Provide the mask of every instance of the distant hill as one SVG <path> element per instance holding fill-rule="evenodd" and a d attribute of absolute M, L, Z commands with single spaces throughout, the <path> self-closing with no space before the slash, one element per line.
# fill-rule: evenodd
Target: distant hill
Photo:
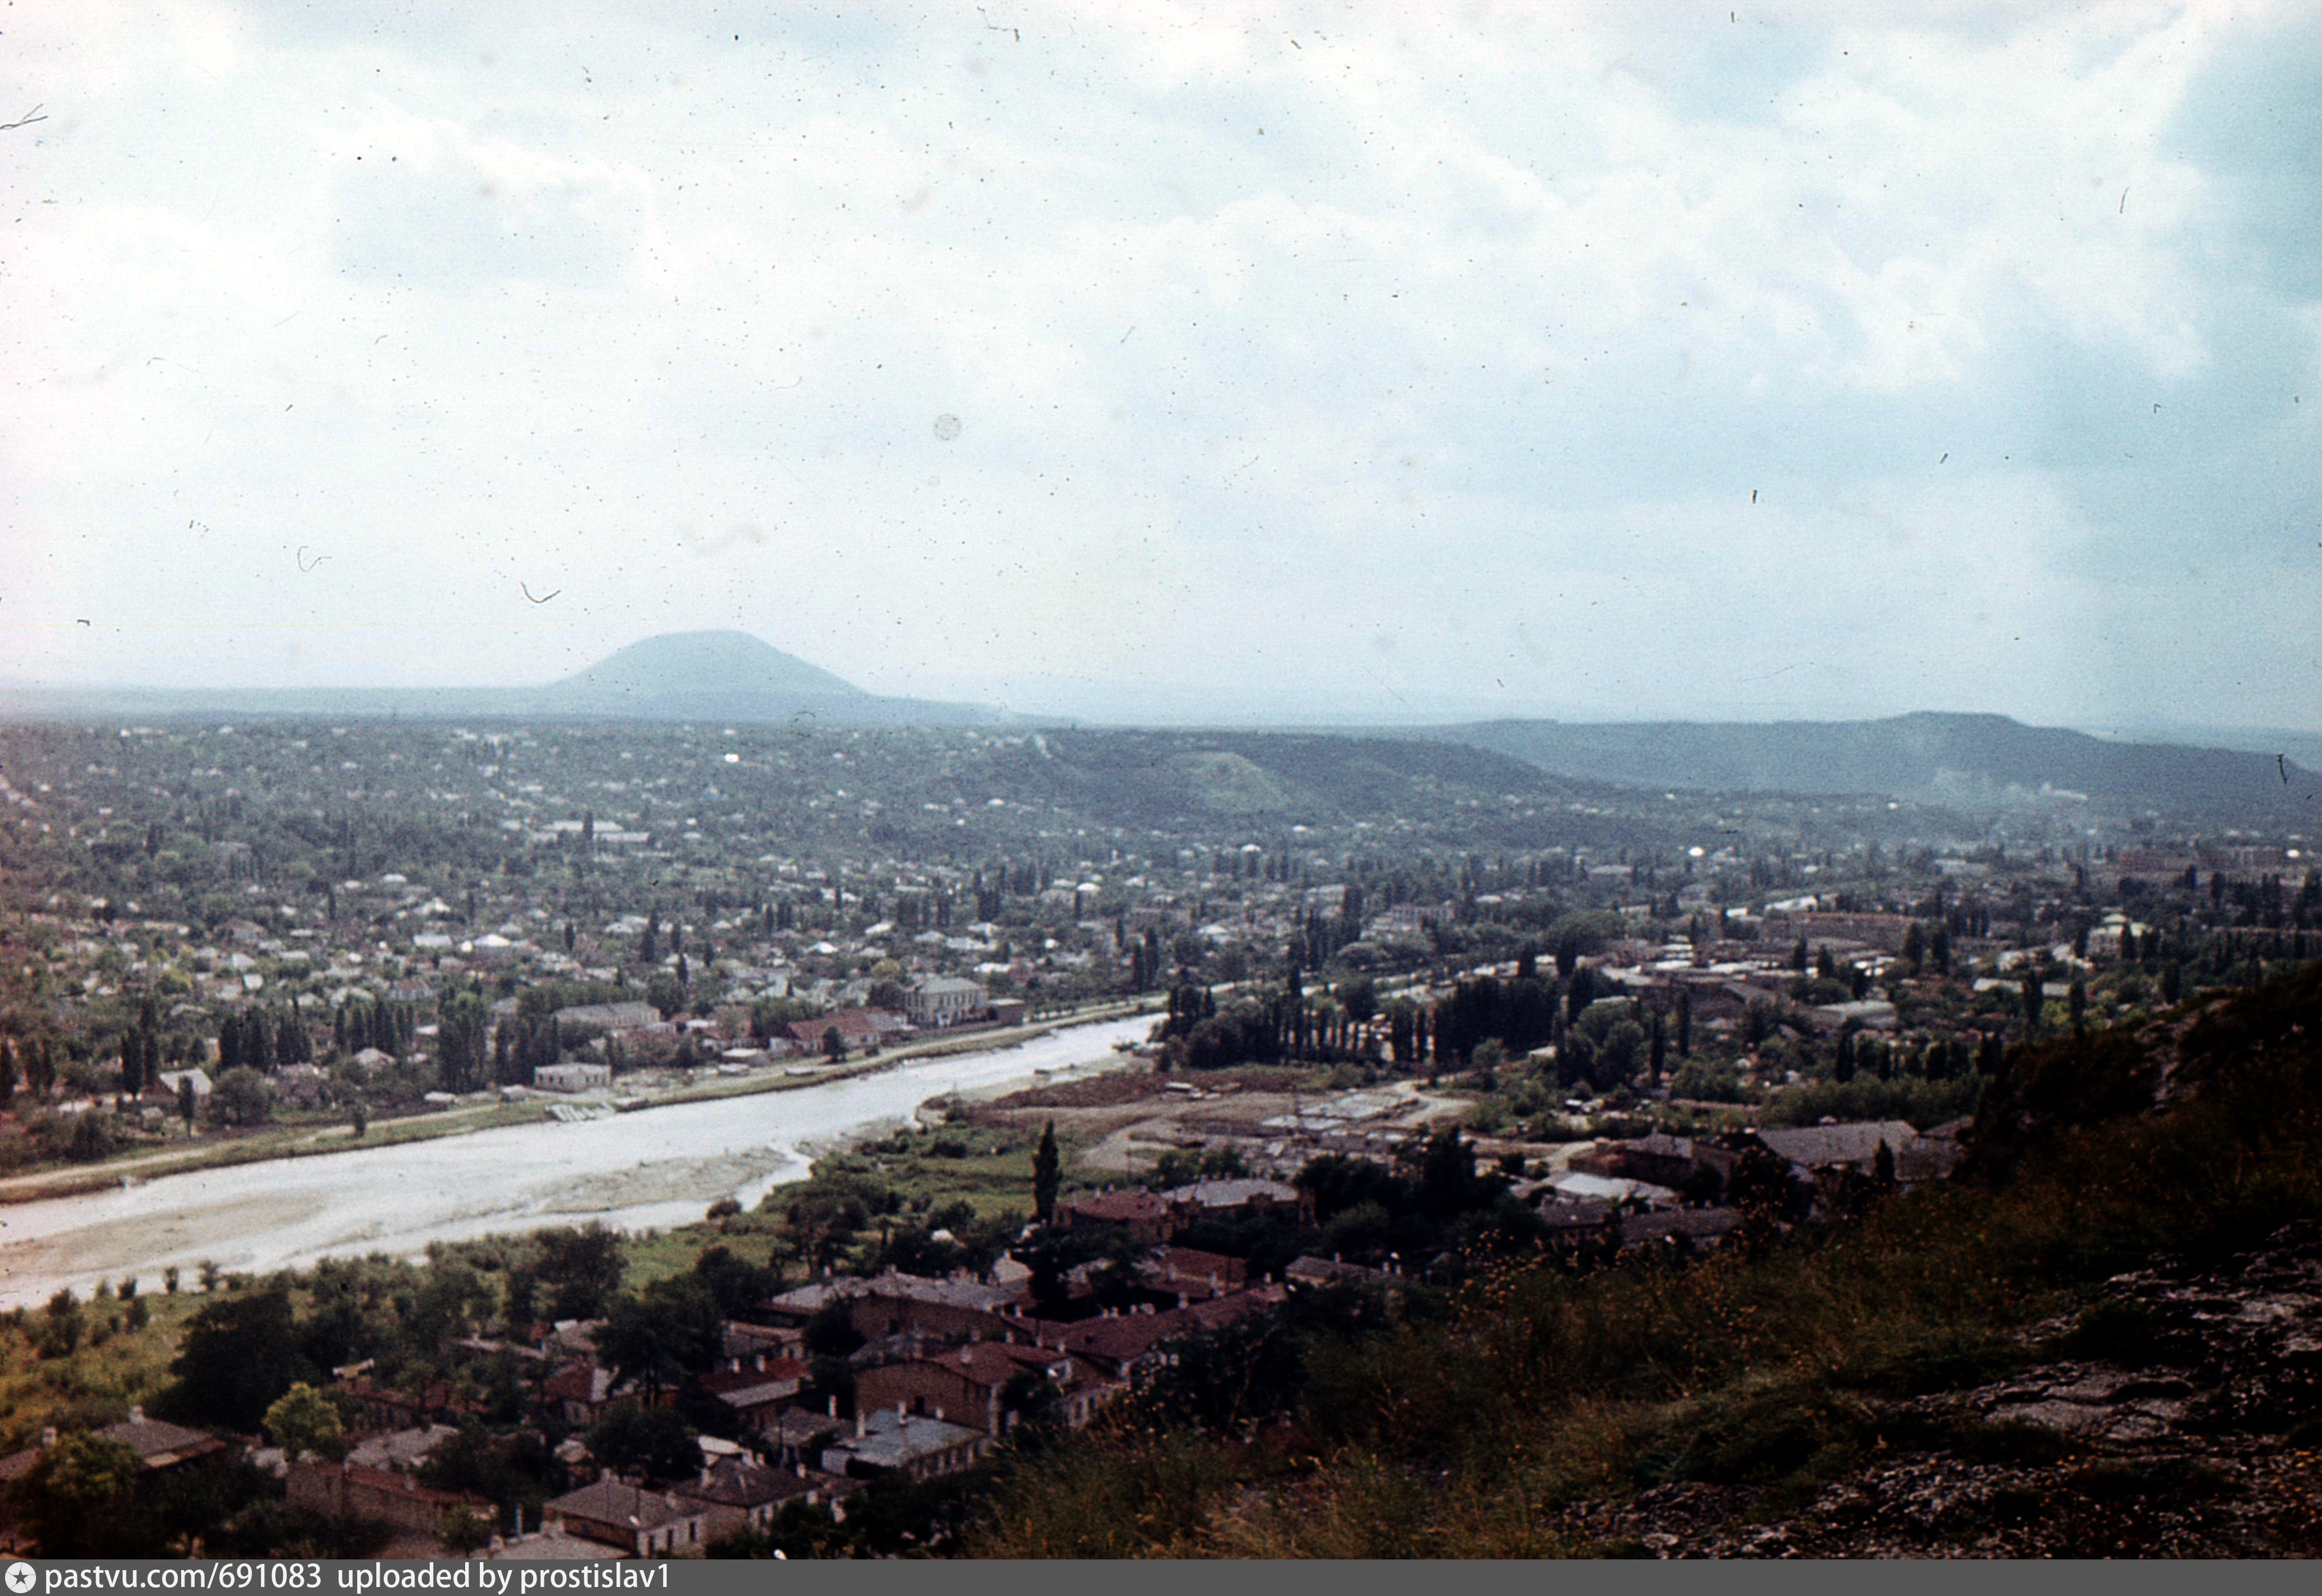
<path fill-rule="evenodd" d="M 1028 795 L 1120 825 L 1172 826 L 1188 816 L 1251 823 L 1254 830 L 1298 823 L 1328 824 L 1420 812 L 1450 805 L 1479 803 L 1504 816 L 1510 803 L 1561 803 L 1581 790 L 1602 793 L 1604 784 L 1559 781 L 1506 754 L 1412 739 L 1248 731 L 1194 732 L 1082 729 L 1048 731 L 1014 759 L 1016 783 Z"/>
<path fill-rule="evenodd" d="M 1923 713 L 1875 721 L 1751 724 L 1665 723 L 1576 724 L 1512 720 L 1431 728 L 1418 734 L 1507 754 L 1556 775 L 1631 786 L 1807 794 L 1877 793 L 1976 809 L 2022 807 L 2084 798 L 2108 809 L 2213 814 L 2281 813 L 2322 788 L 2322 776 L 2261 753 L 2171 744 L 2113 742 L 2069 730 L 2027 726 L 2001 716 Z"/>
<path fill-rule="evenodd" d="M 629 645 L 579 672 L 537 691 L 540 704 L 579 714 L 652 714 L 659 706 L 704 698 L 734 698 L 818 705 L 869 698 L 860 688 L 740 631 L 706 631 L 657 635 Z"/>
<path fill-rule="evenodd" d="M 42 718 L 92 715 L 157 717 L 213 714 L 248 716 L 372 716 L 666 720 L 719 719 L 759 724 L 809 717 L 822 725 L 864 725 L 987 724 L 1006 720 L 999 712 L 971 705 L 878 697 L 741 631 L 710 631 L 658 635 L 627 646 L 573 675 L 540 688 L 248 689 L 50 689 L 33 687 L 0 689 L 0 715 Z"/>

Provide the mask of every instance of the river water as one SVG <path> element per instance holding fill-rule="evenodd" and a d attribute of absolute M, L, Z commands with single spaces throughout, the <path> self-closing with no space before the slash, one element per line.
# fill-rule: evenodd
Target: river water
<path fill-rule="evenodd" d="M 36 1303 L 63 1285 L 83 1293 L 96 1281 L 136 1275 L 142 1290 L 159 1290 L 163 1267 L 176 1263 L 189 1281 L 204 1260 L 231 1273 L 306 1265 L 329 1254 L 417 1254 L 427 1244 L 595 1219 L 630 1231 L 691 1222 L 721 1196 L 753 1203 L 774 1185 L 808 1174 L 809 1149 L 904 1119 L 928 1099 L 1027 1082 L 1037 1071 L 1085 1072 L 1120 1062 L 1115 1041 L 1144 1039 L 1155 1022 L 1148 1017 L 1070 1026 L 1012 1047 L 946 1057 L 797 1090 L 675 1105 L 571 1125 L 546 1120 L 407 1144 L 164 1176 L 127 1188 L 0 1208 L 0 1307 Z"/>

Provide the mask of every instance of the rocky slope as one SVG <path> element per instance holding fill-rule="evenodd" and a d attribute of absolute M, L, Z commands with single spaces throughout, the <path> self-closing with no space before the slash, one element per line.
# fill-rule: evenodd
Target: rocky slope
<path fill-rule="evenodd" d="M 1760 1488 L 1689 1482 L 1661 1485 L 1620 1503 L 1581 1502 L 1569 1510 L 1569 1529 L 1607 1550 L 1656 1557 L 2283 1556 L 2322 1553 L 2322 1226 L 2304 1220 L 2278 1231 L 2264 1246 L 2208 1271 L 2149 1269 L 2115 1278 L 2080 1315 L 2025 1331 L 2029 1363 L 2007 1379 L 1961 1392 L 1870 1405 L 1874 1446 L 1805 1501 L 1778 1500 Z"/>

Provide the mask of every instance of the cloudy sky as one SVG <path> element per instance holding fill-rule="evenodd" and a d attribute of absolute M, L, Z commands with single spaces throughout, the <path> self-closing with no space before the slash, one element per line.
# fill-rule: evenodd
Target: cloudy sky
<path fill-rule="evenodd" d="M 2052 723 L 2322 725 L 2322 14 L 2308 5 L 1524 6 L 972 4 L 903 6 L 15 0 L 0 16 L 1 120 L 0 187 L 0 677 L 59 683 L 427 684 L 544 681 L 652 633 L 736 625 L 872 689 L 1086 713 L 1769 717 L 1985 708 Z"/>

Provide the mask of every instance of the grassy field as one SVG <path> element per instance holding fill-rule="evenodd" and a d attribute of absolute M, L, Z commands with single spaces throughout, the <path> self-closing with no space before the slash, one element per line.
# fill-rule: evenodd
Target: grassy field
<path fill-rule="evenodd" d="M 690 1269 L 703 1248 L 723 1245 L 757 1263 L 763 1263 L 786 1234 L 783 1213 L 816 1182 L 893 1191 L 906 1218 L 935 1214 L 964 1202 L 984 1222 L 1011 1214 L 1028 1218 L 1033 1208 L 1031 1159 L 1038 1135 L 1019 1129 L 946 1126 L 925 1131 L 903 1132 L 818 1157 L 811 1182 L 777 1187 L 757 1211 L 631 1237 L 626 1242 L 626 1283 L 633 1289 Z M 1067 1170 L 1074 1163 L 1080 1143 L 1060 1134 L 1059 1143 Z M 875 1243 L 881 1229 L 875 1218 L 856 1238 L 865 1245 Z M 1066 1190 L 1083 1183 L 1066 1179 Z"/>

